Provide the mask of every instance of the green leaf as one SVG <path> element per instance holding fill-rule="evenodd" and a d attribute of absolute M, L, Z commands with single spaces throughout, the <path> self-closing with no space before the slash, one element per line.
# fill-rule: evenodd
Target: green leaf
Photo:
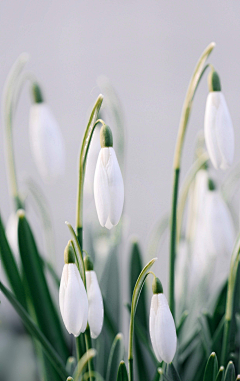
<path fill-rule="evenodd" d="M 227 366 L 225 374 L 224 381 L 235 381 L 236 376 L 235 371 L 234 365 L 232 361 L 229 361 L 228 365 Z"/>
<path fill-rule="evenodd" d="M 68 359 L 68 350 L 63 335 L 58 314 L 57 313 L 51 297 L 43 270 L 42 261 L 37 248 L 32 232 L 25 216 L 25 212 L 19 209 L 18 214 L 19 218 L 18 231 L 19 247 L 24 273 L 27 283 L 32 303 L 40 329 L 65 361 Z"/>
<path fill-rule="evenodd" d="M 118 333 L 115 338 L 112 345 L 110 352 L 108 361 L 106 377 L 106 381 L 108 381 L 115 380 L 117 375 L 119 361 L 123 360 L 124 354 L 124 350 L 123 335 L 120 333 Z"/>
<path fill-rule="evenodd" d="M 73 376 L 74 380 L 74 381 L 78 381 L 78 380 L 84 369 L 88 363 L 92 358 L 96 356 L 97 353 L 95 349 L 90 349 L 82 356 L 77 365 Z"/>
<path fill-rule="evenodd" d="M 218 373 L 216 377 L 215 381 L 224 381 L 224 376 L 225 370 L 223 366 L 222 365 L 219 369 Z"/>
<path fill-rule="evenodd" d="M 123 362 L 125 361 L 121 361 L 118 369 L 117 377 L 117 381 L 128 381 L 128 375 L 125 363 Z"/>
<path fill-rule="evenodd" d="M 31 334 L 34 337 L 39 341 L 46 355 L 54 367 L 57 372 L 60 376 L 62 380 L 66 381 L 65 380 L 68 375 L 65 368 L 63 361 L 44 335 L 42 333 L 36 325 L 29 315 L 21 305 L 16 299 L 14 295 L 0 282 L 0 288 L 22 320 L 27 329 Z"/>
<path fill-rule="evenodd" d="M 180 377 L 178 373 L 173 364 L 174 363 L 171 363 L 167 365 L 167 375 L 170 381 L 181 381 Z"/>
<path fill-rule="evenodd" d="M 9 245 L 6 237 L 1 217 L 1 214 L 0 216 L 0 248 L 1 258 L 4 268 L 6 274 L 10 285 L 16 297 L 23 307 L 26 308 L 26 301 L 24 289 L 19 272 L 17 266 L 16 262 Z"/>
<path fill-rule="evenodd" d="M 216 354 L 213 351 L 209 357 L 205 370 L 204 375 L 203 381 L 215 381 L 215 380 L 217 374 L 218 366 L 218 362 Z"/>

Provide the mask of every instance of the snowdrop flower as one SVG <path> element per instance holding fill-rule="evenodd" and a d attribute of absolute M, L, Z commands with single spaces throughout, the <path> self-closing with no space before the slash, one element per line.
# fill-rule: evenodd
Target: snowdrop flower
<path fill-rule="evenodd" d="M 162 285 L 159 279 L 155 277 L 153 281 L 152 290 L 153 288 L 153 294 L 151 302 L 150 313 L 149 325 L 150 331 L 150 336 L 154 352 L 159 362 L 165 361 L 167 363 L 171 363 L 174 357 L 176 351 L 177 341 L 176 330 L 174 321 L 168 305 L 167 299 L 163 293 Z"/>
<path fill-rule="evenodd" d="M 12 250 L 16 258 L 19 258 L 18 236 L 18 217 L 16 213 L 11 213 L 8 220 L 6 227 L 6 234 L 10 247 Z"/>
<path fill-rule="evenodd" d="M 69 241 L 67 246 L 64 252 L 64 258 L 65 264 L 63 270 L 60 284 L 59 297 L 59 301 L 61 314 L 66 328 L 68 332 L 76 337 L 82 332 L 86 330 L 87 323 L 88 309 L 88 303 L 86 291 L 84 285 L 77 267 L 75 263 L 75 257 L 73 249 L 71 245 L 71 241 Z"/>
<path fill-rule="evenodd" d="M 37 84 L 33 84 L 34 104 L 30 107 L 29 126 L 30 143 L 32 154 L 39 172 L 43 179 L 47 182 L 54 181 L 64 173 L 65 163 L 65 154 L 64 143 L 62 135 L 57 122 L 50 109 L 43 99 L 40 88 Z"/>
<path fill-rule="evenodd" d="M 93 264 L 89 255 L 87 255 L 84 260 L 85 264 L 86 276 L 87 294 L 88 298 L 88 322 L 90 329 L 91 338 L 96 339 L 101 332 L 103 324 L 104 314 L 103 301 L 100 289 L 95 271 L 93 269 Z"/>
<path fill-rule="evenodd" d="M 99 220 L 101 226 L 104 226 L 109 229 L 118 224 L 123 210 L 124 194 L 124 186 L 121 172 L 113 146 L 113 141 L 111 129 L 107 126 L 103 125 L 100 132 L 101 149 L 98 157 L 94 180 L 94 194 L 96 207 Z"/>
<path fill-rule="evenodd" d="M 209 78 L 209 89 L 210 91 L 208 95 L 206 105 L 204 125 L 205 139 L 208 152 L 213 165 L 216 169 L 220 168 L 224 170 L 228 168 L 232 164 L 234 155 L 234 132 L 231 119 L 225 99 L 224 95 L 221 91 L 221 86 L 218 74 L 214 71 L 211 71 Z"/>
<path fill-rule="evenodd" d="M 206 250 L 212 255 L 216 257 L 217 256 L 224 258 L 224 256 L 230 258 L 233 249 L 235 238 L 235 233 L 234 226 L 230 212 L 225 202 L 216 187 L 213 181 L 209 179 L 209 190 L 206 195 L 205 202 L 205 216 L 206 244 L 205 250 Z"/>

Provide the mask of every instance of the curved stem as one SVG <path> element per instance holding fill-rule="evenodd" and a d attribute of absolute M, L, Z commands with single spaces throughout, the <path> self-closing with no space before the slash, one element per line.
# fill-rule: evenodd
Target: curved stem
<path fill-rule="evenodd" d="M 10 192 L 14 201 L 15 209 L 23 208 L 23 204 L 20 199 L 19 195 L 15 162 L 13 142 L 13 136 L 12 132 L 13 128 L 13 119 L 16 108 L 22 88 L 26 81 L 30 79 L 29 75 L 28 73 L 28 77 L 23 76 L 20 81 L 19 77 L 24 67 L 28 60 L 28 55 L 24 53 L 17 59 L 10 72 L 6 81 L 4 92 L 3 111 L 5 125 L 6 143 L 6 156 L 8 167 L 8 174 L 9 180 Z"/>
<path fill-rule="evenodd" d="M 78 189 L 77 198 L 76 221 L 76 229 L 78 234 L 78 230 L 82 230 L 83 224 L 83 190 L 85 171 L 87 159 L 87 156 L 91 141 L 94 130 L 97 124 L 96 120 L 103 101 L 103 96 L 100 94 L 94 106 L 91 114 L 89 120 L 88 124 L 85 131 L 82 143 L 81 148 L 79 159 L 79 176 Z M 81 242 L 79 240 L 80 245 L 82 245 L 82 239 Z M 80 232 L 79 236 L 82 236 L 82 233 Z"/>
<path fill-rule="evenodd" d="M 186 129 L 188 124 L 190 114 L 195 93 L 199 83 L 208 65 L 204 67 L 206 60 L 216 44 L 211 43 L 205 50 L 202 54 L 198 62 L 193 74 L 188 88 L 183 107 L 180 122 L 175 151 L 174 157 L 173 168 L 174 169 L 173 180 L 172 207 L 171 211 L 170 234 L 171 234 L 170 241 L 170 254 L 169 277 L 169 303 L 170 309 L 174 319 L 175 317 L 175 298 L 174 294 L 175 278 L 174 280 L 175 272 L 176 242 L 177 230 L 177 208 L 178 194 L 181 160 L 182 152 Z"/>
<path fill-rule="evenodd" d="M 134 380 L 133 371 L 133 344 L 134 324 L 134 319 L 137 306 L 140 295 L 144 284 L 147 277 L 150 273 L 154 275 L 155 277 L 155 274 L 149 271 L 150 269 L 153 265 L 156 259 L 157 258 L 154 258 L 144 267 L 139 276 L 137 280 L 133 291 L 131 307 L 130 319 L 129 332 L 129 343 L 128 350 L 129 372 L 129 381 L 133 381 Z"/>

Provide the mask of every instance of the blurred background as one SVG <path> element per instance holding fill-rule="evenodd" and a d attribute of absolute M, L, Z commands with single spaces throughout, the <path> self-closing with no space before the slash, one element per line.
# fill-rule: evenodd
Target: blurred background
<path fill-rule="evenodd" d="M 24 89 L 19 104 L 14 125 L 14 142 L 17 168 L 20 185 L 27 173 L 39 184 L 45 195 L 50 208 L 56 242 L 56 268 L 60 275 L 63 264 L 63 251 L 69 238 L 69 233 L 64 223 L 66 219 L 74 225 L 77 188 L 77 164 L 80 144 L 91 108 L 101 90 L 99 77 L 103 75 L 107 77 L 118 95 L 123 110 L 126 148 L 124 160 L 125 190 L 125 215 L 126 221 L 120 254 L 121 276 L 125 285 L 129 248 L 129 240 L 133 235 L 138 237 L 144 254 L 146 252 L 149 235 L 155 222 L 169 210 L 171 201 L 172 169 L 173 155 L 181 110 L 188 83 L 197 60 L 204 48 L 212 41 L 216 41 L 216 47 L 210 59 L 221 76 L 222 86 L 230 111 L 235 129 L 236 141 L 240 141 L 239 123 L 240 54 L 238 48 L 240 44 L 239 2 L 193 1 L 170 2 L 150 0 L 146 1 L 44 1 L 11 1 L 0 3 L 0 86 L 1 92 L 10 68 L 20 53 L 27 52 L 31 55 L 27 68 L 35 74 L 42 86 L 45 97 L 59 123 L 64 138 L 67 155 L 65 175 L 54 184 L 44 184 L 38 174 L 30 153 L 28 130 L 29 107 L 31 103 L 28 86 Z M 206 76 L 200 86 L 195 100 L 184 150 L 182 180 L 193 159 L 194 147 L 197 133 L 203 126 L 206 97 L 208 92 Z M 9 196 L 4 154 L 4 127 L 1 120 L 0 137 L 0 206 L 3 219 L 5 223 L 13 209 Z M 31 369 L 31 344 L 19 342 L 15 347 L 13 334 L 9 336 L 0 328 L 0 370 L 11 347 L 19 354 L 22 344 L 29 355 L 29 365 Z M 155 268 L 167 292 L 168 268 L 168 240 L 158 253 L 158 262 Z M 34 212 L 30 210 L 30 218 L 37 233 L 40 226 Z M 4 321 L 8 315 L 5 309 L 6 302 L 0 305 L 0 318 Z M 37 235 L 38 245 L 42 247 L 41 233 Z M 98 222 L 96 211 L 93 207 L 93 221 Z M 236 147 L 235 165 L 240 155 Z M 21 357 L 11 353 L 21 364 Z"/>

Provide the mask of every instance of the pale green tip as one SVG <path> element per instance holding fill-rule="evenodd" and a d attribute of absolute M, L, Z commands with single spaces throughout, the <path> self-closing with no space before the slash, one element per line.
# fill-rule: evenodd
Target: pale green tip
<path fill-rule="evenodd" d="M 152 284 L 152 288 L 153 294 L 158 294 L 163 293 L 163 288 L 160 280 L 158 279 L 160 278 L 154 277 Z"/>
<path fill-rule="evenodd" d="M 74 381 L 74 380 L 70 375 L 67 379 L 67 381 Z"/>
<path fill-rule="evenodd" d="M 208 76 L 208 83 L 209 91 L 212 92 L 220 92 L 221 90 L 221 85 L 220 78 L 218 74 L 215 70 L 211 70 Z"/>
<path fill-rule="evenodd" d="M 90 256 L 87 254 L 84 259 L 85 269 L 87 271 L 93 271 L 94 267 L 93 268 L 93 263 Z"/>
<path fill-rule="evenodd" d="M 100 133 L 100 143 L 102 148 L 107 147 L 112 147 L 113 145 L 113 139 L 112 132 L 109 126 L 105 125 L 104 124 L 101 128 Z"/>
<path fill-rule="evenodd" d="M 33 99 L 35 103 L 43 103 L 44 101 L 41 89 L 39 85 L 37 84 L 39 83 L 33 83 L 32 87 L 32 91 Z"/>
<path fill-rule="evenodd" d="M 214 181 L 210 178 L 208 180 L 208 188 L 211 192 L 212 191 L 216 190 L 216 185 Z"/>
<path fill-rule="evenodd" d="M 72 245 L 72 241 L 70 240 L 67 245 L 64 251 L 64 260 L 65 264 L 74 263 L 75 263 L 75 256 L 74 251 Z"/>
<path fill-rule="evenodd" d="M 19 209 L 17 212 L 17 215 L 19 219 L 21 219 L 25 218 L 25 211 L 23 209 Z"/>

